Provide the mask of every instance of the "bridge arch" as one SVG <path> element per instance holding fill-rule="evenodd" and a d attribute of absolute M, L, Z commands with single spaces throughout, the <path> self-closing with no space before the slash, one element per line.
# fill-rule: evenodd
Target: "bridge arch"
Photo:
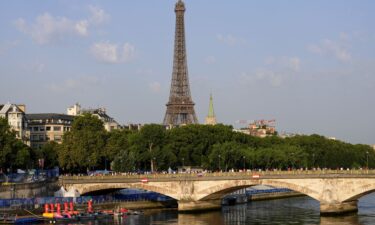
<path fill-rule="evenodd" d="M 158 186 L 140 183 L 110 183 L 106 184 L 100 183 L 102 184 L 76 184 L 71 186 L 67 186 L 66 189 L 75 189 L 80 195 L 84 195 L 93 192 L 108 190 L 113 189 L 111 190 L 132 189 L 136 189 L 150 191 L 164 195 L 172 198 L 178 200 L 178 196 L 174 195 L 169 188 L 165 188 Z"/>
<path fill-rule="evenodd" d="M 343 198 L 343 202 L 348 202 L 357 200 L 362 197 L 371 193 L 375 192 L 375 183 L 368 183 L 370 184 L 365 184 L 355 188 L 356 189 L 351 190 L 351 192 L 346 194 L 347 195 L 342 196 Z"/>
<path fill-rule="evenodd" d="M 247 180 L 237 181 L 235 182 L 230 180 L 213 186 L 208 186 L 204 189 L 201 190 L 196 194 L 205 193 L 205 195 L 199 195 L 198 200 L 203 201 L 209 200 L 220 199 L 224 197 L 225 195 L 241 189 L 253 186 L 259 185 L 263 185 L 272 187 L 277 188 L 286 188 L 306 195 L 320 202 L 321 201 L 320 194 L 316 191 L 308 187 L 304 186 L 285 181 L 265 180 L 260 181 L 254 180 Z"/>

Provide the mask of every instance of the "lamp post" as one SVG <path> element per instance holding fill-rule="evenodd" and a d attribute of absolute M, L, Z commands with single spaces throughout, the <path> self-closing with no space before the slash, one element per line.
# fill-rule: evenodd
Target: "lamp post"
<path fill-rule="evenodd" d="M 245 172 L 246 168 L 246 156 L 243 156 L 243 169 Z"/>
<path fill-rule="evenodd" d="M 291 153 L 291 157 L 292 155 L 291 159 L 291 163 L 292 169 L 291 167 L 292 172 L 294 168 L 294 153 Z"/>
<path fill-rule="evenodd" d="M 369 168 L 369 161 L 368 156 L 369 158 L 369 153 L 370 152 L 366 151 L 366 155 L 367 165 L 367 172 Z"/>
<path fill-rule="evenodd" d="M 313 158 L 312 167 L 315 168 L 315 153 L 313 153 Z"/>
<path fill-rule="evenodd" d="M 220 166 L 221 159 L 221 155 L 220 154 L 218 155 L 219 161 L 218 165 L 219 163 L 219 173 L 221 170 L 221 164 Z"/>
<path fill-rule="evenodd" d="M 156 159 L 157 158 L 153 157 L 153 169 L 156 171 L 157 170 L 156 165 Z"/>
<path fill-rule="evenodd" d="M 184 169 L 184 156 L 182 159 L 182 169 Z"/>

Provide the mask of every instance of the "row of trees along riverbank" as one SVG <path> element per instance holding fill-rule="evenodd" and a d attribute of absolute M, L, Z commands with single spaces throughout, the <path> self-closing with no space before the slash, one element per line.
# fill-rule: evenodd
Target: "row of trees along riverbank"
<path fill-rule="evenodd" d="M 375 167 L 375 151 L 368 145 L 357 144 L 355 145 L 335 140 L 330 140 L 320 135 L 301 135 L 285 138 L 275 136 L 264 138 L 255 137 L 232 131 L 232 126 L 220 125 L 211 126 L 203 125 L 189 125 L 167 130 L 161 125 L 153 124 L 145 125 L 140 131 L 118 130 L 108 132 L 104 129 L 103 122 L 88 113 L 74 120 L 71 131 L 65 133 L 62 145 L 51 142 L 38 149 L 31 150 L 17 140 L 4 119 L 0 119 L 0 163 L 2 168 L 9 168 L 10 162 L 14 162 L 13 167 L 25 168 L 27 166 L 36 166 L 37 158 L 44 158 L 46 167 L 58 166 L 65 172 L 78 173 L 96 169 L 110 169 L 121 172 L 140 171 L 150 171 L 151 165 L 155 171 L 166 171 L 169 167 L 175 169 L 181 165 L 200 167 L 211 170 L 248 169 L 274 169 L 307 168 L 358 168 Z"/>

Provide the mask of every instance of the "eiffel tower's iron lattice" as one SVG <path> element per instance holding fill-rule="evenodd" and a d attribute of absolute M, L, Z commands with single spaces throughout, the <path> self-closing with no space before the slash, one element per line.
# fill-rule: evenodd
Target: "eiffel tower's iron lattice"
<path fill-rule="evenodd" d="M 180 0 L 175 4 L 176 21 L 175 34 L 174 53 L 173 70 L 170 93 L 169 102 L 166 104 L 167 108 L 163 124 L 168 125 L 176 126 L 184 124 L 194 124 L 198 123 L 194 108 L 194 102 L 192 101 L 189 83 L 188 74 L 187 61 L 185 39 L 184 19 L 185 7 L 184 3 Z"/>

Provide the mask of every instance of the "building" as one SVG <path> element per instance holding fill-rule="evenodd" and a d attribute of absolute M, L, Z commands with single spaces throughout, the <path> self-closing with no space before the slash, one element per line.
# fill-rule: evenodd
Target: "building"
<path fill-rule="evenodd" d="M 0 117 L 6 118 L 12 130 L 15 131 L 16 135 L 17 138 L 22 140 L 26 144 L 28 140 L 27 123 L 25 116 L 25 113 L 26 109 L 25 105 L 20 105 L 8 103 L 4 105 L 0 105 Z"/>
<path fill-rule="evenodd" d="M 116 129 L 120 129 L 121 127 L 113 118 L 107 115 L 106 110 L 105 108 L 89 109 L 82 109 L 79 103 L 76 103 L 76 104 L 68 108 L 67 109 L 67 114 L 73 116 L 78 116 L 87 113 L 91 114 L 97 117 L 102 121 L 104 126 L 107 131 L 111 131 Z"/>
<path fill-rule="evenodd" d="M 175 40 L 174 51 L 173 68 L 169 100 L 166 105 L 167 107 L 163 123 L 166 126 L 172 127 L 189 124 L 197 124 L 198 120 L 195 113 L 194 106 L 195 104 L 192 99 L 190 89 L 188 74 L 187 61 L 185 41 L 185 32 L 184 21 L 185 5 L 182 0 L 178 0 L 175 6 L 176 21 L 175 32 Z"/>
<path fill-rule="evenodd" d="M 74 116 L 62 114 L 48 113 L 42 113 L 38 114 L 26 114 L 26 116 L 30 138 L 29 137 L 30 143 L 31 148 L 41 148 L 45 144 L 50 141 L 54 141 L 60 144 L 62 143 L 62 138 L 65 132 L 70 131 L 71 129 L 74 118 Z"/>
<path fill-rule="evenodd" d="M 275 135 L 277 134 L 276 132 L 275 125 L 274 127 L 275 120 L 255 120 L 254 122 L 249 124 L 249 131 L 250 135 L 259 137 L 263 137 Z"/>
<path fill-rule="evenodd" d="M 275 122 L 274 118 L 273 120 L 257 120 L 253 121 L 249 124 L 247 128 L 236 129 L 233 131 L 238 132 L 239 132 L 250 135 L 260 137 L 264 137 L 277 135 L 277 132 L 274 124 Z"/>
<path fill-rule="evenodd" d="M 213 101 L 212 94 L 210 94 L 209 108 L 207 118 L 206 116 L 205 123 L 207 125 L 215 125 L 217 123 L 215 113 L 214 114 Z"/>
<path fill-rule="evenodd" d="M 130 124 L 126 124 L 122 126 L 122 129 L 133 131 L 137 131 L 141 130 L 141 129 L 143 126 L 143 124 L 138 124 L 128 123 Z"/>

